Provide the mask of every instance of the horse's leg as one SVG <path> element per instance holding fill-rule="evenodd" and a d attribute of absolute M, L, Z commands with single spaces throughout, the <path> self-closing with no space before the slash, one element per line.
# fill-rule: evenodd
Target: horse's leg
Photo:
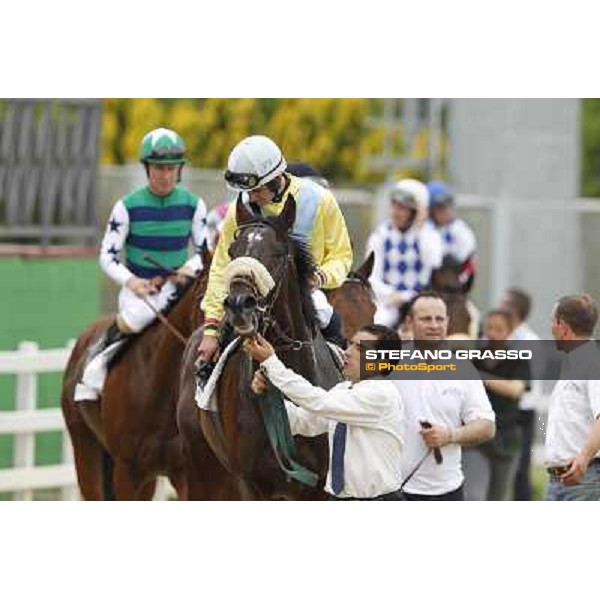
<path fill-rule="evenodd" d="M 170 482 L 177 494 L 177 499 L 185 501 L 190 499 L 189 487 L 185 472 L 183 471 L 179 471 L 177 472 L 171 472 L 167 475 Z"/>
<path fill-rule="evenodd" d="M 115 495 L 117 500 L 152 500 L 155 492 L 157 478 L 136 472 L 129 463 L 121 460 L 116 460 L 114 466 L 114 485 Z"/>
<path fill-rule="evenodd" d="M 92 432 L 87 428 L 83 422 L 70 424 L 69 431 L 72 443 L 78 483 L 83 499 L 99 501 L 104 499 L 103 462 L 103 458 L 105 451 L 103 447 Z"/>
<path fill-rule="evenodd" d="M 251 501 L 262 500 L 264 499 L 250 482 L 244 479 L 240 478 L 238 483 L 238 487 L 240 495 L 240 499 L 246 501 Z"/>

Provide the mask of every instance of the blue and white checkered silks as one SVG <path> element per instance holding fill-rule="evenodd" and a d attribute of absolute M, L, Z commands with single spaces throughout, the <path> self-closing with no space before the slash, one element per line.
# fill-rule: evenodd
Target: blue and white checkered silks
<path fill-rule="evenodd" d="M 417 232 L 412 229 L 404 233 L 388 226 L 384 239 L 383 276 L 385 283 L 391 285 L 398 291 L 410 291 L 417 293 L 428 286 L 431 278 L 431 269 L 425 267 L 422 258 L 420 245 Z"/>
<path fill-rule="evenodd" d="M 443 256 L 450 255 L 457 259 L 461 263 L 475 253 L 476 249 L 476 241 L 473 233 L 467 224 L 461 219 L 454 219 L 448 224 L 438 229 L 438 231 L 442 239 L 443 247 Z"/>

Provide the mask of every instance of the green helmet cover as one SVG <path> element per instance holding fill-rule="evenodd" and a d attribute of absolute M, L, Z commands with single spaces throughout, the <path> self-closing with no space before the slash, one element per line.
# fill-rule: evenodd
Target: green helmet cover
<path fill-rule="evenodd" d="M 164 128 L 160 128 L 152 131 L 145 135 L 142 141 L 140 152 L 140 162 L 147 164 L 185 164 L 185 145 L 181 137 L 174 131 Z"/>

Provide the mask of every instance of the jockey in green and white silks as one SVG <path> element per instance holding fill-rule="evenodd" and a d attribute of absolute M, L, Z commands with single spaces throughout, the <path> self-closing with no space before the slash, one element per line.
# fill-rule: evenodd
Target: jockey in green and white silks
<path fill-rule="evenodd" d="M 169 280 L 160 287 L 154 279 L 175 272 L 181 275 L 195 276 L 203 267 L 198 251 L 205 239 L 207 210 L 204 201 L 180 185 L 181 172 L 185 159 L 185 147 L 180 135 L 170 130 L 161 128 L 152 131 L 145 136 L 141 144 L 140 159 L 146 170 L 149 184 L 129 194 L 117 202 L 113 208 L 101 246 L 99 261 L 104 272 L 120 287 L 118 316 L 115 322 L 93 348 L 81 382 L 76 389 L 75 400 L 98 400 L 106 375 L 106 363 L 126 335 L 139 333 L 156 319 L 156 311 L 162 311 L 178 298 L 175 285 Z M 188 249 L 191 241 L 196 251 L 190 257 Z"/>

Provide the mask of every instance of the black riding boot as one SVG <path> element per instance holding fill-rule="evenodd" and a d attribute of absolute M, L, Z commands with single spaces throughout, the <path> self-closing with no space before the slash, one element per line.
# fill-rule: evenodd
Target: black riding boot
<path fill-rule="evenodd" d="M 127 335 L 120 331 L 115 321 L 106 330 L 102 332 L 98 338 L 88 349 L 88 355 L 86 363 L 87 365 L 94 358 L 113 344 L 125 339 Z"/>
<path fill-rule="evenodd" d="M 344 349 L 345 349 L 347 344 L 342 332 L 342 320 L 338 313 L 334 310 L 329 324 L 324 329 L 320 329 L 322 334 L 326 340 Z"/>

